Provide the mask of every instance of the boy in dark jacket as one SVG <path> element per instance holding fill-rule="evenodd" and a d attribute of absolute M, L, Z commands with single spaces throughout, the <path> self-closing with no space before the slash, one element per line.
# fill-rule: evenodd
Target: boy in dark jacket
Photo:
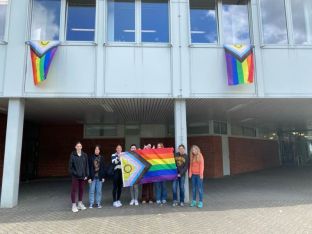
<path fill-rule="evenodd" d="M 74 212 L 78 212 L 78 210 L 85 210 L 86 208 L 82 202 L 83 195 L 84 183 L 87 179 L 89 175 L 88 158 L 87 154 L 82 151 L 82 144 L 78 141 L 75 146 L 76 150 L 71 153 L 69 163 L 69 171 L 72 177 L 71 199 L 72 201 L 72 211 Z M 77 207 L 76 200 L 76 195 L 78 189 L 78 205 Z"/>
<path fill-rule="evenodd" d="M 189 160 L 188 156 L 185 152 L 185 147 L 182 143 L 178 148 L 178 152 L 176 153 L 175 158 L 177 169 L 178 176 L 176 180 L 173 181 L 173 206 L 177 206 L 178 205 L 177 196 L 177 190 L 179 185 L 180 199 L 180 206 L 184 206 L 184 201 L 185 187 L 184 189 L 185 183 L 185 178 L 186 172 L 188 168 L 189 164 Z"/>
<path fill-rule="evenodd" d="M 105 180 L 105 169 L 104 160 L 102 156 L 100 154 L 100 146 L 96 145 L 98 146 L 95 146 L 95 150 L 94 155 L 90 156 L 89 159 L 89 179 L 88 181 L 90 186 L 89 187 L 89 208 L 93 208 L 94 202 L 94 193 L 95 195 L 95 199 L 97 207 L 98 208 L 102 208 L 101 204 L 102 192 L 102 184 Z"/>

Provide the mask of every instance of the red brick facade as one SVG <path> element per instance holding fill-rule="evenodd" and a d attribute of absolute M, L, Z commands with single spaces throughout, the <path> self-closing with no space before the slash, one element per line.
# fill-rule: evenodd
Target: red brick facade
<path fill-rule="evenodd" d="M 255 139 L 249 139 L 241 138 L 229 137 L 229 143 L 230 165 L 230 170 L 232 175 L 248 172 L 256 171 L 268 168 L 276 167 L 280 165 L 279 161 L 278 144 L 276 141 L 263 140 Z"/>

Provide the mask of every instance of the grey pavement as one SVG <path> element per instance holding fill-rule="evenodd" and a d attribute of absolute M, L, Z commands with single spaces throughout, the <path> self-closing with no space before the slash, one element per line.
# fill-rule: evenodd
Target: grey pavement
<path fill-rule="evenodd" d="M 70 191 L 70 180 L 64 178 L 33 181 L 29 183 L 22 183 L 20 187 L 20 194 L 19 205 L 12 209 L 0 209 L 0 233 L 249 233 L 312 233 L 312 167 L 303 168 L 280 168 L 218 179 L 205 180 L 204 193 L 204 209 L 187 207 L 171 207 L 171 190 L 168 186 L 169 198 L 169 204 L 164 206 L 150 205 L 141 205 L 137 207 L 129 206 L 130 195 L 128 189 L 124 189 L 122 200 L 124 207 L 120 208 L 112 208 L 111 193 L 112 186 L 110 182 L 103 183 L 103 209 L 88 209 L 75 214 L 71 212 Z M 87 188 L 84 199 L 87 206 Z"/>

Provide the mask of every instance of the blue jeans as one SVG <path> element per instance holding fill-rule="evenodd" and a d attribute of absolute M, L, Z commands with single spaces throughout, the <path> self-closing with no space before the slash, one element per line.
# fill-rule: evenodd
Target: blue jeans
<path fill-rule="evenodd" d="M 166 184 L 163 180 L 162 182 L 157 182 L 155 183 L 156 191 L 156 200 L 159 201 L 165 200 L 167 199 L 167 195 Z"/>
<path fill-rule="evenodd" d="M 89 199 L 90 205 L 93 205 L 94 203 L 94 195 L 95 193 L 96 204 L 99 205 L 101 204 L 102 192 L 102 181 L 101 181 L 98 179 L 94 179 L 90 185 L 89 186 Z"/>
<path fill-rule="evenodd" d="M 177 178 L 177 179 L 173 181 L 172 187 L 173 191 L 173 200 L 174 202 L 177 201 L 177 190 L 179 185 L 180 199 L 180 203 L 182 202 L 184 203 L 185 186 L 185 174 L 184 176 L 178 177 Z"/>
<path fill-rule="evenodd" d="M 199 201 L 202 202 L 203 200 L 203 180 L 202 178 L 201 180 L 199 175 L 192 175 L 192 200 L 195 201 L 196 201 L 196 192 L 198 191 L 196 191 L 198 188 L 199 196 Z"/>

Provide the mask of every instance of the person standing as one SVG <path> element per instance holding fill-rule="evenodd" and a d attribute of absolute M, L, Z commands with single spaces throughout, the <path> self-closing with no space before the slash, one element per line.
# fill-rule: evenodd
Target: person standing
<path fill-rule="evenodd" d="M 89 157 L 89 181 L 88 179 L 89 185 L 89 208 L 93 208 L 94 202 L 94 195 L 95 197 L 96 207 L 98 208 L 102 208 L 101 204 L 102 194 L 102 183 L 104 183 L 105 179 L 105 170 L 104 159 L 102 155 L 100 155 L 100 146 L 96 144 L 95 148 L 94 153 L 93 155 Z"/>
<path fill-rule="evenodd" d="M 201 152 L 199 147 L 195 145 L 194 144 L 191 148 L 190 153 L 190 161 L 189 174 L 189 178 L 191 178 L 192 182 L 192 201 L 190 206 L 192 207 L 196 206 L 197 202 L 196 201 L 196 194 L 198 189 L 199 197 L 198 208 L 202 208 L 203 206 L 203 185 L 204 165 L 204 158 Z"/>
<path fill-rule="evenodd" d="M 112 154 L 111 160 L 112 158 L 112 164 L 114 165 L 113 182 L 113 189 L 112 193 L 113 199 L 113 206 L 118 208 L 122 206 L 122 204 L 120 200 L 122 189 L 123 184 L 122 177 L 121 163 L 121 159 L 120 159 L 122 151 L 122 147 L 121 145 L 117 145 L 116 149 L 116 153 Z"/>
<path fill-rule="evenodd" d="M 133 205 L 137 206 L 139 205 L 138 201 L 138 197 L 139 189 L 138 184 L 136 184 L 130 187 L 131 199 L 130 203 L 131 207 Z M 137 148 L 138 147 L 134 144 L 133 143 L 130 147 L 130 151 L 135 151 Z"/>
<path fill-rule="evenodd" d="M 72 212 L 78 212 L 78 210 L 85 210 L 86 208 L 82 202 L 84 189 L 84 185 L 89 175 L 88 157 L 87 154 L 82 151 L 82 144 L 78 141 L 75 146 L 75 150 L 71 153 L 69 163 L 69 171 L 72 178 L 71 194 L 72 208 Z M 76 196 L 78 190 L 78 206 L 76 203 Z"/>
<path fill-rule="evenodd" d="M 142 204 L 144 204 L 148 202 L 149 204 L 153 204 L 154 197 L 153 184 L 154 183 L 147 183 L 142 185 Z M 146 144 L 148 145 L 144 145 L 144 149 L 150 149 L 152 148 L 151 144 Z"/>
<path fill-rule="evenodd" d="M 167 194 L 166 183 L 165 181 L 161 181 L 159 182 L 155 182 L 156 192 L 156 203 L 160 205 L 161 204 L 166 204 Z M 157 149 L 164 148 L 164 144 L 162 143 L 158 143 L 157 145 Z"/>
<path fill-rule="evenodd" d="M 178 151 L 175 155 L 175 160 L 177 168 L 177 179 L 174 180 L 172 185 L 173 193 L 173 206 L 177 206 L 178 204 L 177 194 L 177 190 L 179 187 L 180 199 L 180 206 L 184 206 L 185 185 L 185 175 L 188 169 L 189 163 L 188 155 L 185 152 L 185 147 L 182 143 L 178 148 Z"/>

